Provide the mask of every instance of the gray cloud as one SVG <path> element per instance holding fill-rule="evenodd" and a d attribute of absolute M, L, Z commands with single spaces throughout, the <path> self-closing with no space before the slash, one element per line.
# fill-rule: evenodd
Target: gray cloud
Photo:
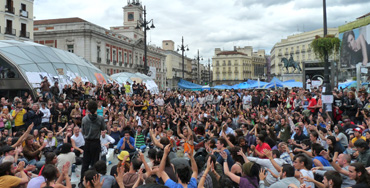
<path fill-rule="evenodd" d="M 184 36 L 185 42 L 189 47 L 188 57 L 193 57 L 199 49 L 204 59 L 214 56 L 214 48 L 222 48 L 226 50 L 232 50 L 234 46 L 246 46 L 251 45 L 256 51 L 259 47 L 269 53 L 274 44 L 282 39 L 299 31 L 308 31 L 322 28 L 322 1 L 318 0 L 235 0 L 231 1 L 213 0 L 164 0 L 158 1 L 144 0 L 147 10 L 147 18 L 154 19 L 156 28 L 148 32 L 148 41 L 160 47 L 163 40 L 173 40 L 178 46 L 181 42 L 181 37 Z M 70 17 L 79 17 L 106 28 L 123 25 L 123 12 L 122 7 L 126 5 L 126 1 L 117 0 L 38 0 L 34 4 L 34 13 L 37 19 L 48 19 Z M 328 27 L 337 27 L 367 13 L 370 9 L 370 2 L 363 0 L 327 0 Z"/>

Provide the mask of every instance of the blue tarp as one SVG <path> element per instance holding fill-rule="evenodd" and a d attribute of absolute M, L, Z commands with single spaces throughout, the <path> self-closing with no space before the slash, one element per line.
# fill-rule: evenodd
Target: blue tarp
<path fill-rule="evenodd" d="M 292 88 L 293 87 L 298 87 L 303 88 L 303 83 L 302 82 L 298 82 L 292 81 L 294 82 L 290 81 L 286 81 L 285 83 L 284 81 L 284 87 Z"/>
<path fill-rule="evenodd" d="M 201 90 L 203 86 L 196 84 L 190 82 L 185 80 L 180 79 L 179 84 L 178 82 L 178 87 L 182 89 L 199 89 Z"/>

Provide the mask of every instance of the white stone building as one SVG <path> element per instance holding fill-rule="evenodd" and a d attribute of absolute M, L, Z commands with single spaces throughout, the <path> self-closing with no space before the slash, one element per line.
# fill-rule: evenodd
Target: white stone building
<path fill-rule="evenodd" d="M 1 0 L 0 3 L 0 40 L 9 39 L 7 40 L 33 41 L 33 6 L 34 0 Z"/>
<path fill-rule="evenodd" d="M 60 18 L 62 19 L 40 20 L 36 20 L 34 28 L 35 38 L 35 42 L 49 46 L 69 51 L 74 53 L 82 57 L 91 62 L 101 70 L 109 75 L 121 72 L 144 72 L 144 43 L 143 39 L 139 37 L 133 38 L 117 33 L 113 30 L 109 30 L 79 18 Z M 161 89 L 165 88 L 166 80 L 164 66 L 166 55 L 163 54 L 159 48 L 152 46 L 147 46 L 147 59 L 148 67 L 156 67 L 156 78 L 155 80 L 160 90 Z M 140 9 L 141 5 L 137 5 L 135 9 Z"/>

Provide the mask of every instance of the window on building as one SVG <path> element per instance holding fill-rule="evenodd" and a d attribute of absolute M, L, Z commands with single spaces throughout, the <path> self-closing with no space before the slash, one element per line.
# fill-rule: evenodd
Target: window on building
<path fill-rule="evenodd" d="M 100 46 L 97 46 L 97 57 L 99 60 L 101 56 L 100 52 L 101 54 L 101 50 Z"/>
<path fill-rule="evenodd" d="M 11 20 L 6 20 L 6 23 L 5 34 L 15 35 L 15 31 L 13 32 L 12 22 L 14 21 Z"/>
<path fill-rule="evenodd" d="M 122 53 L 123 52 L 119 51 L 118 56 L 118 61 L 121 62 L 122 62 Z"/>
<path fill-rule="evenodd" d="M 67 45 L 67 51 L 73 53 L 74 53 L 74 46 L 72 43 L 71 45 Z"/>
<path fill-rule="evenodd" d="M 132 54 L 129 54 L 129 63 L 133 64 L 131 63 L 133 63 Z"/>
<path fill-rule="evenodd" d="M 108 47 L 106 50 L 106 58 L 107 62 L 110 62 L 110 51 Z"/>
<path fill-rule="evenodd" d="M 26 11 L 26 4 L 21 3 L 21 9 L 22 11 Z"/>
<path fill-rule="evenodd" d="M 116 50 L 113 50 L 113 61 L 116 61 Z"/>
<path fill-rule="evenodd" d="M 27 30 L 26 32 L 27 25 L 23 23 L 21 23 L 21 26 L 20 37 L 27 37 L 28 39 L 29 35 L 27 35 Z"/>

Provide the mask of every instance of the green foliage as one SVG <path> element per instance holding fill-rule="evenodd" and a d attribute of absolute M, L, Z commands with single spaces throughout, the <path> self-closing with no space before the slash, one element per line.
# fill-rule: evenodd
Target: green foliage
<path fill-rule="evenodd" d="M 335 53 L 338 53 L 340 48 L 340 39 L 332 35 L 328 35 L 325 37 L 316 36 L 314 40 L 311 42 L 310 46 L 317 57 L 323 62 L 324 62 L 324 55 L 325 49 L 328 53 L 328 57 Z"/>
<path fill-rule="evenodd" d="M 355 81 L 357 80 L 357 77 L 353 77 L 352 80 Z"/>

